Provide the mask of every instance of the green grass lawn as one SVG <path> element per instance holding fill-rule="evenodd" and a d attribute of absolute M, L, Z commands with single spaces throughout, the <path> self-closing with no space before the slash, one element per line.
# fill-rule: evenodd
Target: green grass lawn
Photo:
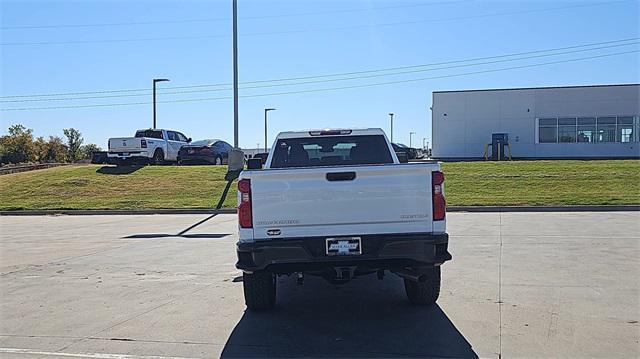
<path fill-rule="evenodd" d="M 453 205 L 607 205 L 640 204 L 640 160 L 612 160 L 580 161 L 558 160 L 556 161 L 524 161 L 443 163 L 443 169 L 445 176 L 445 188 L 448 204 Z"/>
<path fill-rule="evenodd" d="M 213 208 L 219 199 L 225 184 L 224 177 L 226 166 L 146 166 L 130 173 L 123 173 L 114 167 L 80 165 L 62 167 L 0 176 L 0 209 L 110 209 L 167 208 Z M 536 161 L 444 163 L 447 203 L 452 206 L 465 205 L 603 205 L 640 204 L 640 160 L 602 160 L 598 161 Z M 225 202 L 224 207 L 235 207 L 235 185 L 233 185 Z"/>
<path fill-rule="evenodd" d="M 130 209 L 153 208 L 213 208 L 217 204 L 226 183 L 224 176 L 226 172 L 226 166 L 146 166 L 127 174 L 121 174 L 120 168 L 95 165 L 80 165 L 60 167 L 0 176 L 0 209 Z M 234 207 L 236 202 L 234 184 L 225 203 L 225 207 Z"/>

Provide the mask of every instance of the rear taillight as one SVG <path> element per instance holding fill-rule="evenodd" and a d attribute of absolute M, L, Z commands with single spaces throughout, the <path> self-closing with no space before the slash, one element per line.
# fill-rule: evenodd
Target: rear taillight
<path fill-rule="evenodd" d="M 446 212 L 446 203 L 443 190 L 444 176 L 442 172 L 438 171 L 434 171 L 432 174 L 432 191 L 433 213 L 433 220 L 444 220 Z"/>
<path fill-rule="evenodd" d="M 145 139 L 141 139 L 141 148 L 147 148 L 147 143 Z"/>
<path fill-rule="evenodd" d="M 243 179 L 238 182 L 238 191 L 240 194 L 240 198 L 238 206 L 238 214 L 239 224 L 241 228 L 253 228 L 252 221 L 251 194 L 251 183 L 249 179 Z"/>

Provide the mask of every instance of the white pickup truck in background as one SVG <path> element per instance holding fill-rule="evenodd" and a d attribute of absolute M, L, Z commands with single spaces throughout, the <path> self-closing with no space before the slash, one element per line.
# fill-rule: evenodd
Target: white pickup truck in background
<path fill-rule="evenodd" d="M 448 237 L 445 228 L 444 176 L 436 162 L 401 163 L 382 129 L 345 130 L 347 129 L 279 133 L 263 169 L 255 162 L 239 175 L 238 190 L 239 241 L 237 245 L 237 267 L 243 271 L 245 301 L 249 309 L 268 309 L 275 304 L 276 276 L 296 273 L 301 283 L 305 274 L 321 276 L 333 283 L 343 283 L 361 275 L 377 273 L 381 280 L 387 270 L 403 277 L 407 296 L 413 304 L 433 304 L 438 297 L 440 288 L 440 265 L 452 257 L 447 251 Z"/>
<path fill-rule="evenodd" d="M 162 164 L 168 161 L 177 161 L 178 152 L 182 146 L 191 142 L 191 138 L 187 138 L 184 134 L 176 131 L 160 129 L 144 129 L 136 131 L 135 137 L 113 138 L 108 139 L 108 162 L 114 164 L 120 165 L 133 164 Z"/>

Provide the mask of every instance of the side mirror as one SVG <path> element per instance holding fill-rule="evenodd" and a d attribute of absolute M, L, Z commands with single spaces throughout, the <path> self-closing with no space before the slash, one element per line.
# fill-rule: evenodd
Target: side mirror
<path fill-rule="evenodd" d="M 400 163 L 408 163 L 408 157 L 406 152 L 396 152 L 396 155 Z"/>
<path fill-rule="evenodd" d="M 247 168 L 250 170 L 257 170 L 262 168 L 262 159 L 258 157 L 256 158 L 252 158 L 247 161 Z"/>
<path fill-rule="evenodd" d="M 191 143 L 192 142 L 192 138 L 188 138 L 187 141 L 187 143 Z"/>

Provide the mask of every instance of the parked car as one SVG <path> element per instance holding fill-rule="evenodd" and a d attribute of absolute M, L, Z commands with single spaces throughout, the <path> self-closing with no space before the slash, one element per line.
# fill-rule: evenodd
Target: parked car
<path fill-rule="evenodd" d="M 263 152 L 261 153 L 257 153 L 252 157 L 255 158 L 260 158 L 263 165 L 265 164 L 269 154 L 268 152 Z"/>
<path fill-rule="evenodd" d="M 91 163 L 94 164 L 107 164 L 108 160 L 107 151 L 94 151 L 96 152 L 92 152 Z"/>
<path fill-rule="evenodd" d="M 134 137 L 110 138 L 108 142 L 108 156 L 109 162 L 118 165 L 135 164 L 162 164 L 168 161 L 177 162 L 178 152 L 182 146 L 191 142 L 191 138 L 187 138 L 184 134 L 173 130 L 155 129 L 143 129 L 136 132 Z"/>
<path fill-rule="evenodd" d="M 445 222 L 444 176 L 437 162 L 400 163 L 382 129 L 347 130 L 343 129 L 279 133 L 264 168 L 249 160 L 249 169 L 241 172 L 238 184 L 238 204 L 239 236 L 236 267 L 242 270 L 245 301 L 248 309 L 268 309 L 275 305 L 276 276 L 297 273 L 298 281 L 303 282 L 304 275 L 317 275 L 333 283 L 344 283 L 358 276 L 376 273 L 382 279 L 388 270 L 403 278 L 408 300 L 415 304 L 431 304 L 438 299 L 440 288 L 440 265 L 450 259 Z"/>
<path fill-rule="evenodd" d="M 399 143 L 392 143 L 393 148 L 395 152 L 403 152 L 407 154 L 407 159 L 410 160 L 420 158 L 417 149 L 409 147 L 403 144 Z"/>
<path fill-rule="evenodd" d="M 210 164 L 221 165 L 228 162 L 229 152 L 234 148 L 225 141 L 214 139 L 206 139 L 204 140 L 196 141 L 182 147 L 178 154 L 178 164 Z"/>

